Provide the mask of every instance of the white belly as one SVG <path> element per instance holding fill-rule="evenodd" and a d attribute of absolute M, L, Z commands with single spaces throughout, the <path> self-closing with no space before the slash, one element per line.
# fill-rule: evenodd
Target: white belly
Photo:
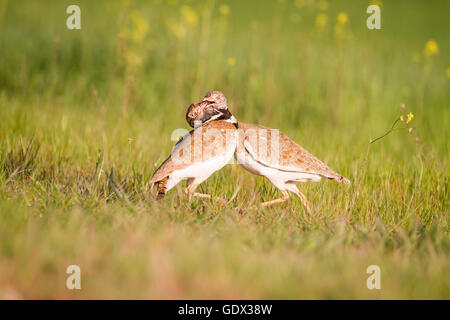
<path fill-rule="evenodd" d="M 189 178 L 195 178 L 203 180 L 207 178 L 213 173 L 218 170 L 219 170 L 223 167 L 229 162 L 233 155 L 232 151 L 231 153 L 227 153 L 221 156 L 213 158 L 207 161 L 193 164 L 183 169 L 174 171 L 171 175 L 171 177 L 181 180 Z"/>
<path fill-rule="evenodd" d="M 180 170 L 176 170 L 170 174 L 169 179 L 166 185 L 166 189 L 167 191 L 177 184 L 181 181 L 187 179 L 194 178 L 196 184 L 199 184 L 205 180 L 211 175 L 215 172 L 219 170 L 229 163 L 233 156 L 236 149 L 237 141 L 235 137 L 234 141 L 230 141 L 230 144 L 228 144 L 226 149 L 221 152 L 220 151 L 218 155 L 207 160 L 206 161 L 196 162 Z"/>
<path fill-rule="evenodd" d="M 252 158 L 248 152 L 243 148 L 237 148 L 235 155 L 237 162 L 243 166 L 247 170 L 254 174 L 255 174 L 267 177 L 273 184 L 281 189 L 285 189 L 282 186 L 288 181 L 304 182 L 308 181 L 312 181 L 316 182 L 321 180 L 323 178 L 321 176 L 314 174 L 298 172 L 290 171 L 284 171 L 277 169 L 264 165 Z"/>

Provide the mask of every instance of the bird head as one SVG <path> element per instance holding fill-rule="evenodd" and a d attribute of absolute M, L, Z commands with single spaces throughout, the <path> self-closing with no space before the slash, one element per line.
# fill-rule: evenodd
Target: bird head
<path fill-rule="evenodd" d="M 211 91 L 207 92 L 203 99 L 199 103 L 191 104 L 186 114 L 186 119 L 191 127 L 196 128 L 208 122 L 216 120 L 231 120 L 231 122 L 236 121 L 234 117 L 230 112 L 227 105 L 227 101 L 223 93 L 219 91 Z"/>

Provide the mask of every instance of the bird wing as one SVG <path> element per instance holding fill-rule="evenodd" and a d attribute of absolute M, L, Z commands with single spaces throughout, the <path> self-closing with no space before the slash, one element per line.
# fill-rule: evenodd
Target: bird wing
<path fill-rule="evenodd" d="M 163 179 L 176 170 L 180 170 L 195 164 L 205 162 L 212 159 L 225 156 L 231 148 L 236 148 L 237 141 L 236 136 L 236 129 L 234 125 L 225 121 L 213 121 L 191 131 L 182 138 L 174 147 L 170 155 L 160 166 L 155 172 L 149 182 L 153 184 Z"/>
<path fill-rule="evenodd" d="M 280 131 L 266 127 L 243 123 L 239 123 L 240 133 L 239 140 L 240 142 L 238 147 L 244 147 L 253 159 L 265 166 L 277 169 L 282 171 L 295 172 L 320 175 L 320 176 L 341 181 L 345 179 L 331 169 L 325 164 Z"/>

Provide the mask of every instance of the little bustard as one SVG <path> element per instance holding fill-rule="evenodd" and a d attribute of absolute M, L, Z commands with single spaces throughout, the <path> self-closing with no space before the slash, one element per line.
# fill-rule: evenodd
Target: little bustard
<path fill-rule="evenodd" d="M 213 111 L 222 109 L 224 104 L 226 105 L 225 97 L 219 97 L 215 100 L 211 99 L 206 102 L 202 101 L 198 106 L 203 109 L 205 105 L 211 106 L 211 113 L 205 113 L 208 119 L 198 119 L 204 124 L 184 136 L 175 146 L 171 154 L 160 166 L 155 172 L 150 181 L 150 185 L 158 183 L 158 194 L 157 199 L 161 199 L 173 187 L 183 180 L 187 180 L 185 191 L 189 199 L 193 196 L 205 198 L 210 198 L 209 194 L 196 193 L 195 190 L 198 185 L 205 180 L 212 174 L 227 164 L 232 158 L 235 152 L 237 144 L 237 120 L 229 113 L 224 112 L 219 113 Z"/>
<path fill-rule="evenodd" d="M 321 161 L 281 132 L 277 130 L 249 123 L 237 122 L 238 130 L 238 141 L 235 154 L 236 159 L 244 168 L 253 173 L 265 177 L 282 192 L 282 197 L 261 203 L 263 207 L 288 200 L 289 196 L 288 190 L 298 196 L 308 211 L 311 211 L 306 198 L 299 190 L 295 182 L 318 181 L 325 178 L 348 184 L 349 180 L 334 171 Z M 190 105 L 186 115 L 187 122 L 193 127 L 197 125 L 213 121 L 222 117 L 233 118 L 226 103 L 218 104 L 201 103 Z M 226 100 L 222 92 L 218 91 L 213 91 L 206 94 L 203 101 Z"/>

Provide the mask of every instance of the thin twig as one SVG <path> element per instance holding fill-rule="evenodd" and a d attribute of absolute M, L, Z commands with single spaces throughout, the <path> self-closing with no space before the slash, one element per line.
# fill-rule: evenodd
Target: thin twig
<path fill-rule="evenodd" d="M 383 138 L 393 131 L 395 126 L 396 125 L 399 120 L 400 122 L 400 118 L 401 117 L 397 118 L 389 130 L 383 135 L 377 138 L 370 141 L 369 144 L 371 144 Z"/>

